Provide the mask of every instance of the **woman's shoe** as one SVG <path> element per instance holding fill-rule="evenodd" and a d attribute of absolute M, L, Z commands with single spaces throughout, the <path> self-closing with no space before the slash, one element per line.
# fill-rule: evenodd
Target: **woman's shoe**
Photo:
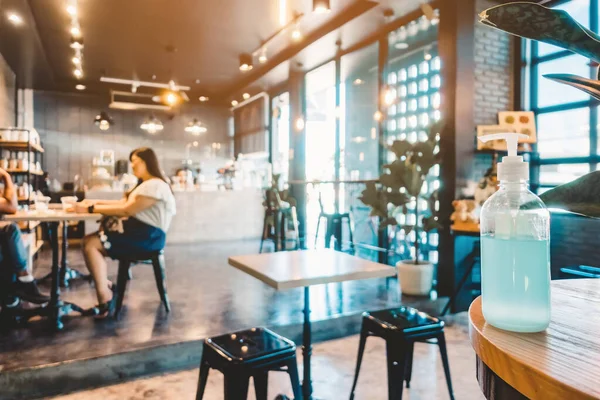
<path fill-rule="evenodd" d="M 112 285 L 111 289 L 112 293 L 112 298 L 108 302 L 100 304 L 95 307 L 96 312 L 94 318 L 98 320 L 103 320 L 109 318 L 113 318 L 115 313 L 116 305 L 116 285 Z"/>

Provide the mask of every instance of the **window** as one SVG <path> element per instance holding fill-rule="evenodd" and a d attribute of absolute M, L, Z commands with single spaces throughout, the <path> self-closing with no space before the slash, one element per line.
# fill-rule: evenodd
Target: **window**
<path fill-rule="evenodd" d="M 529 108 L 535 112 L 537 120 L 537 134 L 538 142 L 535 148 L 539 155 L 539 160 L 534 160 L 532 167 L 538 169 L 539 174 L 533 173 L 531 177 L 540 177 L 532 182 L 532 187 L 540 193 L 548 188 L 565 183 L 596 169 L 596 165 L 600 160 L 600 146 L 597 139 L 599 126 L 598 121 L 598 102 L 582 91 L 547 79 L 544 75 L 554 73 L 567 73 L 589 78 L 595 78 L 597 68 L 590 65 L 589 60 L 564 49 L 539 42 L 527 41 L 525 48 L 527 63 L 526 76 L 528 84 L 524 100 L 529 103 Z M 564 10 L 582 25 L 597 33 L 599 32 L 599 23 L 597 13 L 600 0 L 571 0 L 558 3 L 554 8 Z"/>

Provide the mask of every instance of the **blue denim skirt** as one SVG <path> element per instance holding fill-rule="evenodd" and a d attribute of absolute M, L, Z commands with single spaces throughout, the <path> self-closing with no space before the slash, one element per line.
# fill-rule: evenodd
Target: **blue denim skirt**
<path fill-rule="evenodd" d="M 108 255 L 113 259 L 117 259 L 137 253 L 142 253 L 162 250 L 165 246 L 166 238 L 165 232 L 161 229 L 145 223 L 135 218 L 131 217 L 123 221 L 123 232 L 111 231 L 99 232 L 100 239 Z"/>

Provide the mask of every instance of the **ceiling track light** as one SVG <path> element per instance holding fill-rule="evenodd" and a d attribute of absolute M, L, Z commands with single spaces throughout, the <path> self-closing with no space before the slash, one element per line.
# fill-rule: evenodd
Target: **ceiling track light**
<path fill-rule="evenodd" d="M 240 71 L 245 72 L 251 70 L 253 67 L 253 58 L 251 54 L 246 53 L 239 55 L 239 62 L 240 60 L 239 69 Z"/>
<path fill-rule="evenodd" d="M 76 68 L 73 72 L 76 78 L 80 79 L 83 75 L 83 70 L 82 72 L 81 68 Z"/>
<path fill-rule="evenodd" d="M 330 1 L 331 0 L 313 0 L 313 12 L 319 14 L 323 14 L 328 12 L 331 10 Z"/>
<path fill-rule="evenodd" d="M 22 25 L 23 24 L 23 20 L 22 17 L 17 14 L 13 12 L 7 14 L 7 18 L 13 25 L 18 26 Z"/>
<path fill-rule="evenodd" d="M 298 24 L 296 24 L 291 34 L 291 36 L 292 40 L 296 41 L 300 41 L 301 40 L 303 35 L 302 34 L 298 26 Z"/>
<path fill-rule="evenodd" d="M 263 46 L 260 51 L 260 53 L 258 59 L 259 63 L 263 64 L 267 62 L 268 61 L 267 52 L 267 48 L 264 46 Z"/>
<path fill-rule="evenodd" d="M 73 37 L 81 37 L 81 30 L 79 26 L 78 25 L 74 25 L 70 28 L 70 32 Z"/>
<path fill-rule="evenodd" d="M 71 36 L 70 42 L 70 46 L 71 48 L 76 50 L 80 50 L 84 48 L 84 44 L 83 39 L 84 38 L 80 37 Z"/>

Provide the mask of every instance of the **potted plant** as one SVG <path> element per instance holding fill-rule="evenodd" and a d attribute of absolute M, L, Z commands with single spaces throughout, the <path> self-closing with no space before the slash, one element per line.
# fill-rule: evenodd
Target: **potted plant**
<path fill-rule="evenodd" d="M 434 205 L 437 198 L 437 191 L 424 191 L 423 186 L 432 167 L 439 163 L 439 154 L 436 149 L 438 135 L 442 125 L 438 123 L 431 126 L 428 135 L 428 139 L 424 142 L 410 143 L 405 140 L 395 141 L 388 149 L 395 154 L 396 158 L 391 164 L 384 165 L 385 171 L 379 178 L 378 183 L 368 183 L 360 198 L 364 204 L 371 207 L 371 216 L 380 217 L 379 230 L 387 232 L 391 226 L 397 231 L 402 230 L 406 237 L 414 231 L 415 238 L 413 243 L 415 251 L 414 259 L 402 260 L 397 263 L 399 281 L 402 293 L 413 295 L 428 295 L 432 286 L 434 270 L 433 264 L 423 259 L 422 254 L 421 232 L 427 233 L 439 227 L 438 218 L 436 214 Z M 413 224 L 405 223 L 400 224 L 398 218 L 401 213 L 405 215 L 404 222 L 408 222 L 406 217 L 409 213 L 409 206 L 414 209 L 415 218 Z M 427 207 L 423 209 L 420 205 L 422 199 L 426 200 Z"/>

